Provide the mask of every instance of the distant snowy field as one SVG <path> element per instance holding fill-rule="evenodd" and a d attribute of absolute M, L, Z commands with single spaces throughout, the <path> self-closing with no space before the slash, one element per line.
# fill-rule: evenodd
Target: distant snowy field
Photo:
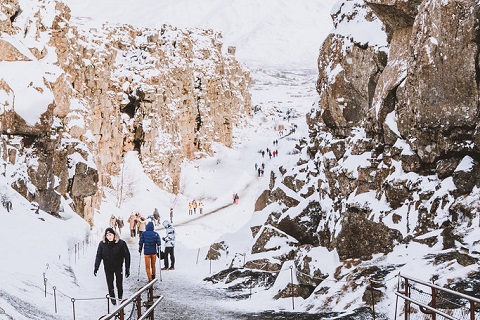
<path fill-rule="evenodd" d="M 182 0 L 175 1 L 163 0 L 104 0 L 100 1 L 92 0 L 63 0 L 71 8 L 73 17 L 89 18 L 92 20 L 81 22 L 97 26 L 106 21 L 117 23 L 153 28 L 159 28 L 164 24 L 169 24 L 181 28 L 197 28 L 212 29 L 222 33 L 224 40 L 224 51 L 229 46 L 236 46 L 236 57 L 241 61 L 251 65 L 274 66 L 284 69 L 291 67 L 316 68 L 316 62 L 322 41 L 332 29 L 332 24 L 330 12 L 336 0 L 304 0 L 300 2 L 295 0 Z"/>

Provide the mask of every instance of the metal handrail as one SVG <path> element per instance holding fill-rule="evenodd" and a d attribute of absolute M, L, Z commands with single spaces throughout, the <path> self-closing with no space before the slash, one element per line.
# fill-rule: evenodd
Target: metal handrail
<path fill-rule="evenodd" d="M 400 277 L 414 281 L 423 285 L 443 291 L 463 298 L 466 299 L 473 301 L 477 303 L 480 303 L 480 299 L 476 298 L 475 297 L 460 293 L 456 291 L 446 288 L 430 283 L 411 277 L 400 274 L 399 277 Z"/>
<path fill-rule="evenodd" d="M 143 320 L 150 316 L 150 314 L 157 305 L 163 300 L 164 296 L 160 296 L 158 300 L 154 302 L 154 303 L 150 308 L 146 310 L 144 315 L 139 318 L 138 320 Z"/>
<path fill-rule="evenodd" d="M 403 279 L 405 288 L 405 291 L 400 291 L 400 282 L 399 282 L 397 291 L 395 294 L 399 297 L 405 299 L 405 320 L 409 319 L 410 310 L 409 305 L 411 303 L 419 307 L 421 312 L 427 314 L 431 314 L 433 320 L 436 319 L 436 314 L 450 320 L 459 320 L 459 319 L 449 315 L 437 308 L 436 303 L 436 297 L 439 292 L 444 292 L 461 299 L 467 300 L 469 304 L 468 308 L 464 306 L 457 305 L 462 308 L 468 309 L 469 317 L 470 320 L 475 320 L 478 313 L 475 305 L 480 303 L 480 299 L 449 289 L 408 276 L 402 275 L 399 272 L 399 279 Z M 431 301 L 427 304 L 410 297 L 412 296 L 409 288 L 414 289 L 414 286 L 409 284 L 411 283 L 417 284 L 431 289 Z"/>
<path fill-rule="evenodd" d="M 435 309 L 425 304 L 421 303 L 402 294 L 397 292 L 395 292 L 396 295 L 400 297 L 417 305 L 434 312 L 439 315 L 451 320 L 459 320 L 456 318 L 454 318 L 441 311 L 437 309 Z"/>
<path fill-rule="evenodd" d="M 156 278 L 151 281 L 145 286 L 137 291 L 134 295 L 129 298 L 125 300 L 111 313 L 100 318 L 100 320 L 108 320 L 114 318 L 116 314 L 126 307 L 127 305 L 131 303 L 135 300 L 137 299 L 137 297 L 150 288 L 159 280 Z M 161 297 L 154 303 L 155 307 L 163 298 L 163 296 L 159 296 Z M 150 311 L 154 309 L 150 308 L 147 310 Z"/>

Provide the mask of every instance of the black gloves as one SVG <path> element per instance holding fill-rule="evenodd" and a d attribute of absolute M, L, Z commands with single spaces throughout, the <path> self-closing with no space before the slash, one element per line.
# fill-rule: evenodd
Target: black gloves
<path fill-rule="evenodd" d="M 127 279 L 130 275 L 130 274 L 129 270 L 127 270 L 125 275 Z"/>
<path fill-rule="evenodd" d="M 95 269 L 94 272 L 94 276 L 97 276 L 98 269 Z"/>
<path fill-rule="evenodd" d="M 158 253 L 157 251 L 156 256 L 159 257 L 159 252 Z"/>

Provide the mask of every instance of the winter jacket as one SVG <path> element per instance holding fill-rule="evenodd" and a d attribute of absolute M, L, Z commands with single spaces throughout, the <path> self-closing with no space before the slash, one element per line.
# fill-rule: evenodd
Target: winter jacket
<path fill-rule="evenodd" d="M 169 221 L 165 220 L 163 223 L 164 228 L 165 226 L 166 232 L 166 237 L 162 238 L 165 242 L 165 247 L 175 247 L 175 237 L 176 233 L 175 230 L 173 226 Z"/>
<path fill-rule="evenodd" d="M 144 232 L 146 227 L 147 222 L 146 219 L 142 218 L 140 218 L 138 224 L 138 231 L 140 232 Z"/>
<path fill-rule="evenodd" d="M 116 222 L 117 226 L 119 229 L 124 227 L 124 222 L 122 217 L 118 217 Z"/>
<path fill-rule="evenodd" d="M 137 219 L 136 221 L 136 219 L 135 215 L 132 214 L 129 218 L 128 221 L 130 225 L 130 230 L 136 229 L 135 228 Z"/>
<path fill-rule="evenodd" d="M 95 271 L 98 271 L 101 262 L 103 259 L 104 269 L 107 271 L 112 271 L 121 270 L 125 260 L 125 269 L 127 273 L 129 273 L 130 267 L 130 253 L 126 243 L 123 240 L 119 239 L 119 235 L 114 231 L 115 236 L 113 241 L 109 242 L 104 234 L 103 240 L 99 243 L 96 256 L 95 265 Z"/>
<path fill-rule="evenodd" d="M 143 246 L 145 256 L 146 255 L 151 254 L 156 254 L 157 252 L 157 246 L 159 247 L 161 246 L 161 242 L 160 237 L 158 233 L 154 231 L 154 223 L 150 221 L 146 226 L 146 231 L 142 232 L 140 236 L 139 243 L 139 251 L 141 251 Z"/>
<path fill-rule="evenodd" d="M 112 216 L 110 219 L 110 226 L 111 228 L 115 228 L 117 220 L 115 216 Z"/>

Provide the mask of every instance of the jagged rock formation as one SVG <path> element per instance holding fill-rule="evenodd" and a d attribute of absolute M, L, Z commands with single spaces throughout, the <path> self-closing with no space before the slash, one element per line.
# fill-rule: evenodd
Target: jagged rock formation
<path fill-rule="evenodd" d="M 158 185 L 169 191 L 178 192 L 180 163 L 185 158 L 192 158 L 211 153 L 211 145 L 215 142 L 232 145 L 232 127 L 250 115 L 251 105 L 249 92 L 250 78 L 232 54 L 222 55 L 222 36 L 210 30 L 180 30 L 166 24 L 159 30 L 137 28 L 126 25 L 106 25 L 97 29 L 88 29 L 79 21 L 72 23 L 69 8 L 60 2 L 45 0 L 30 8 L 22 8 L 15 0 L 0 3 L 1 19 L 0 62 L 11 61 L 12 72 L 21 73 L 26 68 L 35 68 L 37 77 L 18 85 L 16 79 L 0 78 L 1 129 L 2 141 L 0 153 L 5 164 L 3 174 L 11 174 L 14 188 L 45 211 L 55 214 L 62 210 L 62 204 L 71 205 L 77 213 L 89 220 L 101 201 L 103 187 L 113 187 L 110 177 L 119 174 L 123 155 L 130 151 L 137 151 L 145 170 Z M 27 110 L 29 101 L 20 97 L 27 88 L 38 97 L 36 109 L 41 111 L 37 119 Z M 20 172 L 8 171 L 20 163 L 24 164 Z"/>
<path fill-rule="evenodd" d="M 323 44 L 318 61 L 319 74 L 317 85 L 319 96 L 318 107 L 306 117 L 310 132 L 309 141 L 300 141 L 301 156 L 295 168 L 281 168 L 273 173 L 275 180 L 257 201 L 256 209 L 269 215 L 262 224 L 252 227 L 255 244 L 250 252 L 253 262 L 256 254 L 269 252 L 280 266 L 294 262 L 300 284 L 309 287 L 311 307 L 323 311 L 332 310 L 339 304 L 349 311 L 360 304 L 341 292 L 358 292 L 366 305 L 386 298 L 386 277 L 401 268 L 394 262 L 395 248 L 417 244 L 427 247 L 431 255 L 424 255 L 423 268 L 430 274 L 442 275 L 442 284 L 463 283 L 463 279 L 449 278 L 451 270 L 476 263 L 479 258 L 479 241 L 469 236 L 479 226 L 480 190 L 480 125 L 478 76 L 480 5 L 474 0 L 430 0 L 418 1 L 396 0 L 346 0 L 338 4 L 332 12 L 335 29 Z M 340 258 L 336 270 L 320 267 L 315 258 L 317 248 L 328 249 L 323 254 L 324 259 Z M 280 238 L 287 239 L 281 249 L 261 245 Z M 268 205 L 273 202 L 280 203 L 282 209 L 270 213 Z M 460 247 L 466 252 L 464 258 L 455 253 Z M 370 39 L 365 39 L 365 33 L 354 31 L 368 29 Z M 411 262 L 403 258 L 402 266 Z M 321 281 L 328 276 L 331 282 Z M 297 259 L 301 255 L 310 259 Z M 368 283 L 375 280 L 375 286 Z"/>

